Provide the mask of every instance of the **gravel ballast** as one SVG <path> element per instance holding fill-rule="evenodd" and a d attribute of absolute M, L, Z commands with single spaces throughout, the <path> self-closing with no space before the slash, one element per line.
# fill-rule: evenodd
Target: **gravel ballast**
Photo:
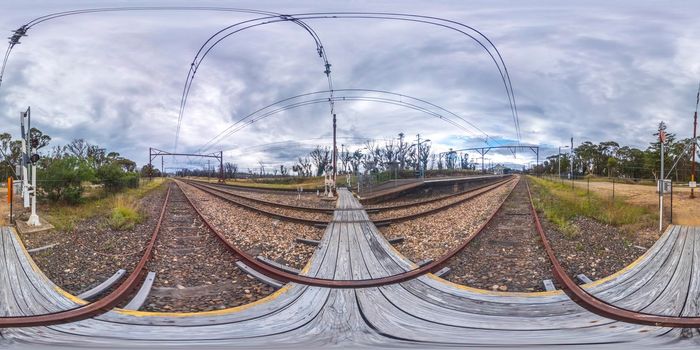
<path fill-rule="evenodd" d="M 267 258 L 298 269 L 303 268 L 314 252 L 314 248 L 294 242 L 296 237 L 318 240 L 322 237 L 324 230 L 308 225 L 289 222 L 271 217 L 236 205 L 204 192 L 189 185 L 183 184 L 183 189 L 212 224 L 221 230 L 230 242 L 254 256 L 261 255 Z"/>

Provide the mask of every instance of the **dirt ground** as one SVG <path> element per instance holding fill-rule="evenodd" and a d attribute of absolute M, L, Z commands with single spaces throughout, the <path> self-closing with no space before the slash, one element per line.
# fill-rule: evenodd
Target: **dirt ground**
<path fill-rule="evenodd" d="M 700 225 L 700 188 L 696 188 L 696 199 L 689 199 L 690 188 L 686 187 L 675 187 L 673 197 L 673 218 L 674 224 L 689 225 Z M 653 208 L 658 208 L 658 196 L 655 186 L 614 183 L 615 196 L 620 196 L 631 204 L 646 206 Z M 612 182 L 608 182 L 590 181 L 590 190 L 603 196 L 612 196 L 613 190 L 613 186 Z M 670 196 L 666 195 L 664 201 L 665 208 L 667 208 L 664 215 L 668 215 Z M 586 181 L 575 181 L 575 185 L 585 189 L 588 185 Z"/>

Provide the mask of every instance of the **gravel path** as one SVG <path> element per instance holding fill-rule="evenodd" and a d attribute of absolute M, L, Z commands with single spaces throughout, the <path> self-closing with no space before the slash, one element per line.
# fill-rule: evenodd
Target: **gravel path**
<path fill-rule="evenodd" d="M 74 229 L 70 232 L 55 230 L 39 233 L 26 234 L 21 237 L 28 250 L 53 244 L 58 244 L 52 248 L 33 253 L 32 257 L 45 274 L 57 285 L 74 294 L 78 294 L 95 286 L 111 276 L 119 269 L 126 269 L 128 273 L 133 269 L 141 256 L 143 249 L 151 236 L 161 209 L 165 193 L 164 188 L 158 188 L 147 195 L 140 202 L 142 212 L 146 215 L 146 219 L 136 226 L 132 230 L 118 231 L 111 229 L 106 223 L 106 217 L 100 216 L 85 220 L 75 225 Z"/>
<path fill-rule="evenodd" d="M 183 312 L 208 311 L 242 305 L 266 296 L 273 292 L 272 288 L 249 277 L 235 265 L 235 257 L 228 252 L 224 245 L 203 222 L 189 203 L 183 193 L 175 183 L 170 183 L 171 194 L 152 259 L 148 265 L 149 271 L 156 271 L 156 277 L 152 291 L 145 303 L 144 311 L 174 311 Z"/>
<path fill-rule="evenodd" d="M 190 185 L 182 184 L 182 188 L 212 224 L 221 229 L 231 243 L 245 250 L 252 255 L 261 255 L 286 265 L 297 268 L 303 268 L 314 252 L 314 248 L 294 242 L 297 237 L 319 240 L 325 230 L 307 225 L 282 221 L 236 205 L 202 191 Z"/>
<path fill-rule="evenodd" d="M 380 228 L 385 237 L 391 238 L 398 237 L 405 237 L 404 243 L 394 245 L 399 251 L 413 261 L 418 261 L 429 258 L 438 258 L 472 234 L 493 211 L 504 196 L 506 196 L 515 182 L 511 182 L 507 185 L 498 188 L 455 206 L 430 215 Z"/>

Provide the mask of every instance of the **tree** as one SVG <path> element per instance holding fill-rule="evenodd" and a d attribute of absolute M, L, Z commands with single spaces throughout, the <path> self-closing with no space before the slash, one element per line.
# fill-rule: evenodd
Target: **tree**
<path fill-rule="evenodd" d="M 125 171 L 121 164 L 115 161 L 96 170 L 96 178 L 104 187 L 105 191 L 112 193 L 116 193 L 128 187 L 133 188 L 138 187 L 139 178 L 137 173 Z"/>
<path fill-rule="evenodd" d="M 49 199 L 56 201 L 62 201 L 71 204 L 75 204 L 81 201 L 83 191 L 82 182 L 94 180 L 94 171 L 86 161 L 74 156 L 71 156 L 60 159 L 54 160 L 44 169 L 38 169 L 37 178 L 43 179 L 39 183 L 39 187 L 43 194 L 47 195 Z"/>
<path fill-rule="evenodd" d="M 309 156 L 313 162 L 313 163 L 316 168 L 316 176 L 320 176 L 324 174 L 323 173 L 326 167 L 331 161 L 331 153 L 329 147 L 325 147 L 321 148 L 321 146 L 317 145 L 316 148 L 309 153 Z"/>
<path fill-rule="evenodd" d="M 238 165 L 235 163 L 226 162 L 224 165 L 225 173 L 227 178 L 231 178 L 235 179 L 238 171 Z"/>
<path fill-rule="evenodd" d="M 47 135 L 45 135 L 38 129 L 34 127 L 33 126 L 30 130 L 30 139 L 36 139 L 38 142 L 37 150 L 42 148 L 48 145 L 51 139 L 51 137 Z"/>
<path fill-rule="evenodd" d="M 80 138 L 81 139 L 75 139 L 71 141 L 67 146 L 66 144 L 66 149 L 70 155 L 72 155 L 82 160 L 87 159 L 87 151 L 90 145 L 84 139 Z"/>
<path fill-rule="evenodd" d="M 161 174 L 159 169 L 155 168 L 152 164 L 145 164 L 141 169 L 140 173 L 142 177 L 159 177 L 163 174 Z"/>

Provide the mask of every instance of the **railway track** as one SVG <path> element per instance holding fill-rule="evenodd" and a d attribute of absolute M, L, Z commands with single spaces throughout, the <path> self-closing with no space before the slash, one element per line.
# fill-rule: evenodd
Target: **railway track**
<path fill-rule="evenodd" d="M 536 232 L 525 180 L 519 180 L 514 186 L 501 206 L 497 210 L 492 222 L 476 233 L 474 241 L 455 257 L 449 264 L 451 271 L 447 279 L 452 282 L 478 288 L 487 289 L 498 287 L 510 291 L 533 291 L 542 290 L 542 280 L 551 279 L 549 263 L 543 258 L 544 250 L 539 241 L 538 233 Z M 489 278 L 483 280 L 481 277 L 488 273 Z"/>
<path fill-rule="evenodd" d="M 277 218 L 300 223 L 318 226 L 328 225 L 332 217 L 333 210 L 304 206 L 291 205 L 248 197 L 233 193 L 217 185 L 207 185 L 194 181 L 185 181 L 186 183 L 214 196 L 243 207 Z M 501 186 L 513 180 L 512 178 L 499 181 L 495 183 L 481 185 L 461 192 L 438 197 L 412 204 L 401 204 L 370 209 L 370 217 L 376 225 L 382 226 L 397 222 L 401 222 L 426 216 L 462 203 Z M 427 209 L 416 211 L 410 211 L 412 206 L 431 205 Z M 305 216 L 304 212 L 315 213 L 311 216 Z M 287 213 L 280 212 L 280 208 L 287 211 Z M 401 208 L 410 212 L 402 212 Z"/>
<path fill-rule="evenodd" d="M 216 236 L 203 222 L 187 196 L 176 183 L 170 183 L 170 197 L 166 207 L 167 214 L 161 222 L 161 231 L 157 240 L 153 256 L 148 265 L 150 270 L 157 272 L 153 287 L 145 304 L 145 311 L 180 311 L 184 312 L 207 311 L 248 303 L 259 297 L 274 292 L 272 288 L 249 278 L 236 266 L 234 258 Z"/>
<path fill-rule="evenodd" d="M 585 309 L 600 316 L 623 322 L 652 326 L 687 328 L 700 328 L 700 317 L 693 317 L 658 315 L 624 309 L 600 299 L 584 290 L 574 279 L 570 277 L 559 261 L 545 233 L 532 198 L 531 190 L 527 181 L 519 177 L 518 181 L 524 181 L 526 191 L 515 192 L 516 185 L 509 195 L 499 204 L 498 208 L 466 243 L 471 241 L 480 234 L 502 209 L 508 198 L 515 193 L 523 197 L 527 195 L 526 202 L 534 224 L 534 228 L 543 246 L 551 266 L 554 277 L 570 299 Z M 467 247 L 463 243 L 461 247 Z M 519 209 L 524 209 L 522 205 Z"/>
<path fill-rule="evenodd" d="M 403 204 L 391 207 L 384 208 L 375 214 L 371 212 L 370 217 L 377 225 L 407 221 L 423 217 L 458 205 L 510 183 L 515 180 L 512 177 L 495 183 L 481 185 L 459 193 L 442 196 L 436 199 L 432 199 L 412 205 L 407 205 Z"/>
<path fill-rule="evenodd" d="M 311 225 L 326 225 L 332 220 L 332 212 L 324 211 L 320 212 L 316 211 L 310 212 L 304 209 L 299 209 L 298 207 L 289 205 L 281 205 L 257 199 L 252 199 L 238 195 L 222 189 L 206 185 L 192 181 L 188 181 L 187 184 L 213 196 L 242 207 L 276 218 L 282 219 L 288 221 Z"/>

